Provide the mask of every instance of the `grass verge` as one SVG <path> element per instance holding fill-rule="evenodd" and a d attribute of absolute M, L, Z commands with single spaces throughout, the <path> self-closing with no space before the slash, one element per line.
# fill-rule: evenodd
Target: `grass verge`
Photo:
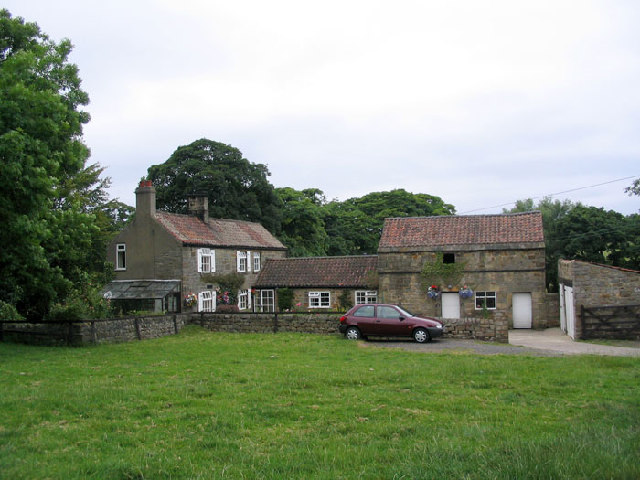
<path fill-rule="evenodd" d="M 271 335 L 215 334 L 191 327 L 178 336 L 133 343 L 85 348 L 55 348 L 0 344 L 0 478 L 98 478 L 102 479 L 249 478 L 411 478 L 509 479 L 518 478 L 640 478 L 640 359 L 582 356 L 557 358 L 424 354 L 396 350 L 364 349 L 339 337 L 285 334 Z"/>

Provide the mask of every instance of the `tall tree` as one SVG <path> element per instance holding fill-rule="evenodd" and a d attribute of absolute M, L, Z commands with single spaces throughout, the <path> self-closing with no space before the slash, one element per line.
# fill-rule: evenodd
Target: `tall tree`
<path fill-rule="evenodd" d="M 376 254 L 385 218 L 400 217 L 450 215 L 455 213 L 455 208 L 438 197 L 425 194 L 414 194 L 401 189 L 396 189 L 388 192 L 374 192 L 361 197 L 352 198 L 342 202 L 334 201 L 329 203 L 325 209 L 325 221 L 327 232 L 329 236 L 329 245 L 328 254 L 333 255 L 360 254 Z"/>
<path fill-rule="evenodd" d="M 542 213 L 545 236 L 547 287 L 551 292 L 558 289 L 557 266 L 559 259 L 575 259 L 635 269 L 640 269 L 640 216 L 636 215 L 624 216 L 617 212 L 594 207 L 588 207 L 567 200 L 561 201 L 545 197 L 536 206 L 532 199 L 518 201 L 515 207 L 504 213 L 538 210 Z"/>
<path fill-rule="evenodd" d="M 148 176 L 157 190 L 157 208 L 176 213 L 186 213 L 187 205 L 187 195 L 195 193 L 207 193 L 209 198 L 209 213 L 211 217 L 237 219 L 258 222 L 273 233 L 277 233 L 280 226 L 280 209 L 281 205 L 273 187 L 266 178 L 270 175 L 266 165 L 250 163 L 237 148 L 207 139 L 200 139 L 188 145 L 178 147 L 168 160 L 162 164 L 149 167 Z"/>
<path fill-rule="evenodd" d="M 67 61 L 72 46 L 68 39 L 55 43 L 33 23 L 28 23 L 3 9 L 0 14 L 0 214 L 4 230 L 0 240 L 0 300 L 16 306 L 18 311 L 29 318 L 42 318 L 53 301 L 62 299 L 72 288 L 78 265 L 84 261 L 83 253 L 90 244 L 94 225 L 92 216 L 83 210 L 78 197 L 70 193 L 75 189 L 69 187 L 75 177 L 82 174 L 89 151 L 82 141 L 82 128 L 89 120 L 89 114 L 79 109 L 88 103 L 88 96 L 81 88 L 77 67 Z"/>
<path fill-rule="evenodd" d="M 324 198 L 322 191 L 315 189 L 309 189 L 298 191 L 289 187 L 275 189 L 282 203 L 282 219 L 280 239 L 288 248 L 289 255 L 293 257 L 314 256 L 324 256 L 327 252 L 328 239 L 324 223 L 322 209 Z"/>

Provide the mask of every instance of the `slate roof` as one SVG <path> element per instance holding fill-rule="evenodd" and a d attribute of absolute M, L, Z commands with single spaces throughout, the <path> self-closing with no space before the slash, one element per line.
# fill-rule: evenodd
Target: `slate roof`
<path fill-rule="evenodd" d="M 379 252 L 412 247 L 421 248 L 429 247 L 485 245 L 537 243 L 544 242 L 542 219 L 541 212 L 531 212 L 512 214 L 424 217 L 390 218 L 385 220 L 379 246 Z"/>
<path fill-rule="evenodd" d="M 255 288 L 273 288 L 280 287 L 301 288 L 306 287 L 343 288 L 367 288 L 368 280 L 368 272 L 376 271 L 378 257 L 374 255 L 365 256 L 315 257 L 276 259 L 267 259 L 254 285 Z"/>
<path fill-rule="evenodd" d="M 267 230 L 258 223 L 238 220 L 218 219 L 209 219 L 206 224 L 198 217 L 190 215 L 183 215 L 157 211 L 154 217 L 168 232 L 185 245 L 219 247 L 238 247 L 260 249 L 269 249 L 284 250 L 287 248 Z"/>

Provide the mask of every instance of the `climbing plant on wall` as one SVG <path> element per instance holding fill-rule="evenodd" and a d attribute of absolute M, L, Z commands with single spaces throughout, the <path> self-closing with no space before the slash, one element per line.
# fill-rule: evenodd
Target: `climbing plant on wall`
<path fill-rule="evenodd" d="M 437 252 L 434 260 L 425 262 L 421 272 L 421 276 L 425 285 L 430 286 L 437 286 L 439 287 L 451 285 L 460 285 L 464 272 L 466 262 L 444 263 L 443 252 Z"/>

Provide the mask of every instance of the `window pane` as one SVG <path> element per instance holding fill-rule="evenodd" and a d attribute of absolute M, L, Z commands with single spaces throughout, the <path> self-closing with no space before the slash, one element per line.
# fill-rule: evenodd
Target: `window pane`
<path fill-rule="evenodd" d="M 354 314 L 354 316 L 359 317 L 374 317 L 374 306 L 366 306 L 359 308 Z"/>
<path fill-rule="evenodd" d="M 397 310 L 392 307 L 384 306 L 382 306 L 378 308 L 378 317 L 382 318 L 391 319 L 398 319 L 400 316 L 400 314 Z"/>

